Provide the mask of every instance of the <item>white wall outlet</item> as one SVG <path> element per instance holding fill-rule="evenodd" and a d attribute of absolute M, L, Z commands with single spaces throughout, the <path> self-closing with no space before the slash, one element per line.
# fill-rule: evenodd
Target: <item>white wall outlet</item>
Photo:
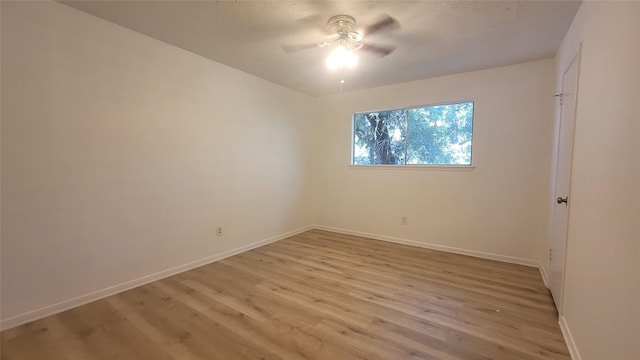
<path fill-rule="evenodd" d="M 216 227 L 216 235 L 217 237 L 221 237 L 223 234 L 223 228 L 221 227 Z"/>
<path fill-rule="evenodd" d="M 409 217 L 403 216 L 401 218 L 401 224 L 404 225 L 408 225 L 408 218 Z"/>

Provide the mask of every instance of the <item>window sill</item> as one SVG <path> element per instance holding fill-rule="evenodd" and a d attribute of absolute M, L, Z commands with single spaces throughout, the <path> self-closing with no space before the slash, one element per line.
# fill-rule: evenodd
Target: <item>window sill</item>
<path fill-rule="evenodd" d="M 476 167 L 473 165 L 353 165 L 349 164 L 347 168 L 354 169 L 379 170 L 404 170 L 437 171 L 473 171 Z"/>

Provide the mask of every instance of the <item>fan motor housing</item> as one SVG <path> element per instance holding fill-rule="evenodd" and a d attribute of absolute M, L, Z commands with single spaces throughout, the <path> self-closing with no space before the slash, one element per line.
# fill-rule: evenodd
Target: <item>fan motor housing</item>
<path fill-rule="evenodd" d="M 329 27 L 331 27 L 334 32 L 340 36 L 340 39 L 347 40 L 350 42 L 358 42 L 362 40 L 362 35 L 354 30 L 356 25 L 356 21 L 352 16 L 346 15 L 336 15 L 328 19 L 327 23 Z"/>

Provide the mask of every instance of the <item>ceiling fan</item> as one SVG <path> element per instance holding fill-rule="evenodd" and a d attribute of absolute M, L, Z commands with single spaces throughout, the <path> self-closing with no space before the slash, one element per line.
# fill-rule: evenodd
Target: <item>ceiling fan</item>
<path fill-rule="evenodd" d="M 356 22 L 355 18 L 349 15 L 338 15 L 328 18 L 327 25 L 331 33 L 326 36 L 325 40 L 321 42 L 305 44 L 286 46 L 282 47 L 285 52 L 289 53 L 318 47 L 322 48 L 327 47 L 335 47 L 337 52 L 344 51 L 352 53 L 354 51 L 366 51 L 379 56 L 388 56 L 395 48 L 395 46 L 389 45 L 380 45 L 364 42 L 363 38 L 377 32 L 397 26 L 398 22 L 389 15 L 384 15 L 380 20 L 364 29 L 361 33 L 356 30 Z"/>

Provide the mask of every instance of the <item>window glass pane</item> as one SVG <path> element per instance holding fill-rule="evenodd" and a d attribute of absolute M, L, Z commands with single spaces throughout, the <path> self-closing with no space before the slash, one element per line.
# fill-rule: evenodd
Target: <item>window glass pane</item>
<path fill-rule="evenodd" d="M 454 164 L 471 165 L 472 130 L 473 114 L 473 102 L 464 103 L 440 105 L 409 109 L 407 113 L 407 164 L 430 164 L 449 165 Z"/>
<path fill-rule="evenodd" d="M 352 164 L 357 165 L 471 165 L 473 117 L 474 106 L 472 102 L 427 106 L 416 108 L 400 109 L 353 114 L 353 155 Z"/>
<path fill-rule="evenodd" d="M 354 115 L 353 164 L 358 165 L 376 165 L 383 164 L 400 165 L 405 163 L 404 155 L 405 151 L 406 127 L 405 111 L 401 109 L 376 112 L 360 113 Z"/>

